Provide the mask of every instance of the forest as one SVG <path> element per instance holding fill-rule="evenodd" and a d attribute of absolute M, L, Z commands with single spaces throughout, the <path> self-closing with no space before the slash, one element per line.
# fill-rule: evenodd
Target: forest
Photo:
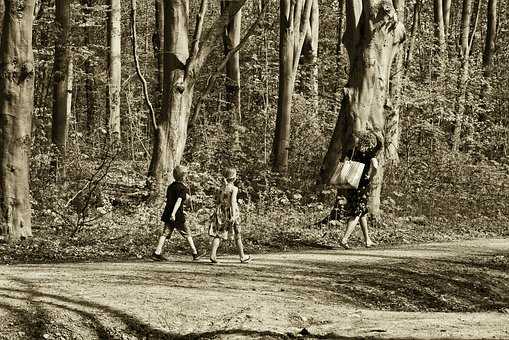
<path fill-rule="evenodd" d="M 426 242 L 509 236 L 509 3 L 505 0 L 245 0 L 225 1 L 191 0 L 27 0 L 19 1 L 1 0 L 0 13 L 0 263 L 77 261 L 93 259 L 141 259 L 151 255 L 160 229 L 166 186 L 173 181 L 172 169 L 181 163 L 189 169 L 187 183 L 192 193 L 187 215 L 198 248 L 207 248 L 209 240 L 206 230 L 223 169 L 236 167 L 245 248 L 251 253 L 291 249 L 336 247 L 343 229 L 342 222 L 328 218 L 335 203 L 336 189 L 329 181 L 342 159 L 355 147 L 354 133 L 372 130 L 383 147 L 378 157 L 381 169 L 370 186 L 369 203 L 372 237 L 379 246 Z M 176 238 L 168 252 L 183 252 L 187 248 L 183 239 Z"/>

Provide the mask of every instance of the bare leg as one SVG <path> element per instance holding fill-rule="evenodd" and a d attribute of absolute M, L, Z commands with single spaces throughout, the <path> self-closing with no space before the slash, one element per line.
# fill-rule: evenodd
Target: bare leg
<path fill-rule="evenodd" d="M 240 234 L 239 233 L 235 233 L 235 240 L 238 250 L 239 256 L 241 261 L 245 259 L 245 255 L 244 253 L 242 239 Z"/>
<path fill-rule="evenodd" d="M 165 229 L 159 239 L 158 242 L 156 249 L 154 252 L 156 255 L 160 255 L 162 252 L 163 247 L 166 240 L 167 238 L 168 240 L 171 238 L 174 228 L 170 227 L 169 225 L 165 225 Z"/>
<path fill-rule="evenodd" d="M 219 246 L 220 242 L 220 238 L 216 237 L 215 237 L 212 242 L 212 246 L 211 250 L 210 259 L 212 262 L 217 262 L 217 250 Z"/>
<path fill-rule="evenodd" d="M 369 234 L 368 227 L 367 215 L 365 215 L 360 218 L 360 223 L 362 232 L 364 236 L 365 242 L 366 247 L 370 247 L 374 245 L 374 244 L 370 238 Z"/>
<path fill-rule="evenodd" d="M 347 228 L 341 242 L 343 244 L 348 244 L 348 240 L 353 231 L 356 226 L 358 222 L 359 218 L 357 215 L 356 217 L 350 218 L 347 224 Z"/>
<path fill-rule="evenodd" d="M 194 243 L 192 236 L 188 235 L 187 237 L 186 235 L 186 239 L 192 251 L 192 254 L 195 255 L 197 254 L 197 251 L 195 246 Z"/>

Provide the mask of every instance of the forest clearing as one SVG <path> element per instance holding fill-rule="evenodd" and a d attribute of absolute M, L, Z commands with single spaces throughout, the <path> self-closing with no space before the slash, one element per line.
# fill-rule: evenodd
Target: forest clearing
<path fill-rule="evenodd" d="M 0 0 L 0 339 L 243 339 L 331 338 L 440 339 L 509 338 L 509 14 L 509 0 L 18 0 Z"/>

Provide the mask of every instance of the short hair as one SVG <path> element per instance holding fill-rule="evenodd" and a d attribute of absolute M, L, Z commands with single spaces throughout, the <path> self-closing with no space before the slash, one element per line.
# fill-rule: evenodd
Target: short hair
<path fill-rule="evenodd" d="M 227 168 L 224 172 L 223 176 L 224 174 L 225 179 L 230 180 L 235 179 L 237 174 L 237 172 L 235 168 Z"/>
<path fill-rule="evenodd" d="M 173 170 L 173 176 L 177 181 L 181 181 L 184 179 L 187 172 L 187 170 L 184 166 L 180 165 L 177 165 Z"/>

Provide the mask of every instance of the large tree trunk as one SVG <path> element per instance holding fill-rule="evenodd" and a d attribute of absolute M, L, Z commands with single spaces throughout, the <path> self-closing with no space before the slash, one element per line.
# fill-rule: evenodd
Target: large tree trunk
<path fill-rule="evenodd" d="M 329 183 L 332 175 L 345 155 L 349 155 L 355 145 L 354 132 L 365 132 L 369 131 L 375 134 L 384 149 L 387 143 L 385 139 L 386 119 L 385 105 L 388 97 L 390 73 L 393 60 L 405 36 L 404 27 L 397 14 L 395 7 L 403 6 L 397 1 L 379 0 L 347 0 L 346 9 L 346 28 L 343 40 L 349 55 L 350 65 L 349 79 L 344 91 L 344 95 L 341 108 L 336 127 L 321 169 L 321 179 L 323 183 Z M 379 202 L 383 168 L 371 183 L 370 204 L 369 208 L 371 215 L 379 216 Z M 384 165 L 384 152 L 380 152 L 377 157 L 382 168 Z"/>
<path fill-rule="evenodd" d="M 58 30 L 58 37 L 55 46 L 53 75 L 54 81 L 53 104 L 52 131 L 52 142 L 56 148 L 56 156 L 54 162 L 56 173 L 60 178 L 65 177 L 65 156 L 69 119 L 68 112 L 70 112 L 70 108 L 68 108 L 68 97 L 67 93 L 69 73 L 70 49 L 70 44 L 69 40 L 70 34 L 70 2 L 65 0 L 57 0 L 55 4 L 55 23 Z"/>
<path fill-rule="evenodd" d="M 1 0 L 0 5 L 0 15 L 2 26 L 0 36 L 0 175 L 0 232 L 9 242 L 32 236 L 31 219 L 31 210 L 29 186 L 29 166 L 31 139 L 31 128 L 33 104 L 34 68 L 32 45 L 32 33 L 34 6 L 35 0 L 15 1 L 17 2 Z"/>
<path fill-rule="evenodd" d="M 285 175 L 288 171 L 288 155 L 290 144 L 290 131 L 292 100 L 295 84 L 295 80 L 301 53 L 308 26 L 313 0 L 280 0 L 280 35 L 279 58 L 279 79 L 278 102 L 275 136 L 273 146 L 273 170 Z"/>
<path fill-rule="evenodd" d="M 164 8 L 164 16 L 165 20 L 164 31 L 164 84 L 162 108 L 159 118 L 158 126 L 155 132 L 154 144 L 149 172 L 149 177 L 153 178 L 158 190 L 165 183 L 173 168 L 181 162 L 187 135 L 187 126 L 194 87 L 188 83 L 185 78 L 189 55 L 188 25 L 189 21 L 188 0 L 173 0 L 165 3 Z"/>
<path fill-rule="evenodd" d="M 202 38 L 204 20 L 207 9 L 207 0 L 203 0 L 197 17 L 192 49 L 188 37 L 189 27 L 189 0 L 170 0 L 164 3 L 164 85 L 162 107 L 155 130 L 154 143 L 148 177 L 154 191 L 159 191 L 165 183 L 173 178 L 170 170 L 181 162 L 187 137 L 187 132 L 193 95 L 194 84 L 208 56 L 211 52 L 215 43 L 224 32 L 224 27 L 243 5 L 246 0 L 232 2 L 229 13 L 223 13 L 212 25 Z"/>
<path fill-rule="evenodd" d="M 461 139 L 461 135 L 465 105 L 465 94 L 467 85 L 469 69 L 470 41 L 470 25 L 472 13 L 472 0 L 463 0 L 462 23 L 461 27 L 460 48 L 461 66 L 458 78 L 458 87 L 459 93 L 457 99 L 455 124 L 453 129 L 452 144 L 452 150 L 457 151 L 459 150 Z"/>
<path fill-rule="evenodd" d="M 121 77 L 121 0 L 111 0 L 111 11 L 110 15 L 111 19 L 110 24 L 110 68 L 109 101 L 109 131 L 111 139 L 119 141 L 121 132 L 120 105 Z"/>

